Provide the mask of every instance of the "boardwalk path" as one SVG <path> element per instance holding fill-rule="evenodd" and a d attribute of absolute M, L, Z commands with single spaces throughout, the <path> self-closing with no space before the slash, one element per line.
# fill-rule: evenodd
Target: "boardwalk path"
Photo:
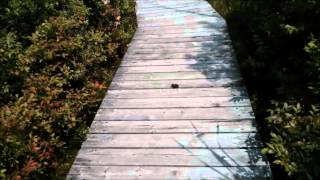
<path fill-rule="evenodd" d="M 100 179 L 123 180 L 137 179 L 152 180 L 162 180 L 239 179 L 260 179 L 271 177 L 269 167 L 260 152 L 261 145 L 256 134 L 255 122 L 250 102 L 241 81 L 241 77 L 233 54 L 224 19 L 217 14 L 205 0 L 137 0 L 137 11 L 139 28 L 103 102 L 87 137 L 68 176 L 68 179 Z"/>

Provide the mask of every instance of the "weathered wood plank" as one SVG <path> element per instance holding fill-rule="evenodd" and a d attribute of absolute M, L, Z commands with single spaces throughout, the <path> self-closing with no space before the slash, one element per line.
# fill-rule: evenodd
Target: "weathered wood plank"
<path fill-rule="evenodd" d="M 215 31 L 223 32 L 227 32 L 227 30 L 225 26 L 220 25 L 215 26 L 215 28 L 212 28 L 212 26 L 197 24 L 187 24 L 183 25 L 179 25 L 161 26 L 153 26 L 140 28 L 136 33 L 139 35 L 143 35 L 143 34 L 147 35 L 154 34 L 161 34 L 161 32 L 169 34 L 186 33 L 200 33 L 217 32 Z M 184 27 L 182 28 L 178 29 L 175 27 Z"/>
<path fill-rule="evenodd" d="M 213 58 L 198 58 L 190 59 L 192 58 L 176 59 L 159 59 L 149 60 L 129 59 L 129 57 L 125 59 L 121 63 L 120 67 L 129 67 L 148 66 L 166 66 L 185 65 L 200 65 L 200 64 L 204 66 L 207 65 L 213 65 L 226 64 L 231 66 L 232 65 L 237 65 L 235 59 L 230 57 L 222 58 L 217 57 Z"/>
<path fill-rule="evenodd" d="M 128 52 L 133 55 L 134 54 L 151 54 L 158 53 L 156 54 L 174 53 L 188 53 L 199 52 L 206 53 L 205 49 L 206 50 L 214 51 L 219 49 L 223 50 L 227 50 L 231 49 L 230 46 L 225 45 L 223 48 L 223 46 L 217 47 L 204 46 L 190 47 L 172 47 L 173 45 L 170 47 L 165 47 L 165 45 L 164 44 L 162 48 L 158 47 L 160 46 L 152 48 L 146 44 L 144 47 L 137 48 L 129 50 Z"/>
<path fill-rule="evenodd" d="M 140 41 L 145 41 L 147 44 L 151 42 L 154 43 L 164 43 L 169 42 L 167 43 L 178 42 L 197 42 L 201 41 L 201 39 L 205 41 L 211 41 L 214 39 L 219 39 L 224 40 L 224 38 L 226 38 L 224 34 L 219 34 L 207 36 L 197 35 L 189 35 L 188 37 L 188 34 L 185 36 L 181 34 L 180 35 L 170 34 L 166 37 L 162 37 L 157 35 L 150 35 L 150 37 L 146 37 L 143 35 L 138 35 L 134 37 L 134 40 Z"/>
<path fill-rule="evenodd" d="M 238 70 L 232 71 L 221 71 L 215 70 L 217 71 L 212 71 L 206 72 L 208 71 L 199 72 L 201 71 L 193 72 L 181 72 L 161 73 L 141 73 L 133 74 L 135 73 L 125 74 L 117 73 L 115 77 L 114 76 L 114 80 L 119 81 L 140 81 L 161 80 L 178 80 L 199 79 L 217 79 L 222 78 L 220 79 L 231 78 L 237 78 L 241 77 L 239 72 Z"/>
<path fill-rule="evenodd" d="M 193 37 L 189 37 L 171 38 L 158 38 L 148 39 L 141 37 L 135 39 L 135 43 L 143 44 L 152 44 L 167 43 L 192 42 L 196 42 L 213 41 L 224 41 L 229 37 L 224 35 L 220 35 L 218 36 L 211 36 Z M 179 28 L 178 26 L 177 28 Z"/>
<path fill-rule="evenodd" d="M 148 10 L 153 11 L 159 8 L 164 9 L 175 9 L 187 7 L 200 7 L 197 5 L 200 5 L 206 7 L 209 5 L 205 3 L 200 1 L 191 1 L 185 0 L 187 1 L 167 1 L 164 3 L 160 1 L 161 2 L 155 3 L 139 3 L 138 1 L 137 6 L 137 8 L 140 10 L 137 12 L 140 12 L 144 10 Z"/>
<path fill-rule="evenodd" d="M 235 62 L 234 59 L 230 58 L 223 58 L 199 59 L 170 59 L 150 60 L 143 60 L 131 59 L 127 58 L 129 59 L 124 59 L 121 64 L 120 67 L 129 67 L 136 66 L 134 67 L 141 66 L 162 66 L 181 65 L 195 65 L 200 64 L 204 65 L 209 64 L 207 65 L 220 64 L 227 64 L 231 65 L 236 63 Z"/>
<path fill-rule="evenodd" d="M 171 8 L 159 7 L 158 5 L 158 8 L 149 8 L 142 11 L 140 11 L 137 13 L 138 17 L 138 21 L 142 19 L 146 19 L 142 17 L 156 17 L 157 14 L 182 13 L 186 14 L 192 17 L 202 17 L 205 15 L 210 18 L 216 16 L 212 16 L 217 14 L 210 13 L 212 14 L 207 13 L 203 13 L 205 14 L 199 13 L 199 10 L 203 10 L 207 9 L 207 11 L 211 10 L 207 7 L 203 6 L 204 7 L 200 7 L 194 6 L 196 7 L 187 6 L 175 8 Z M 171 19 L 177 18 L 173 16 Z"/>
<path fill-rule="evenodd" d="M 139 8 L 143 10 L 141 10 L 138 12 L 136 13 L 139 15 L 144 15 L 149 13 L 153 13 L 155 12 L 159 13 L 182 12 L 195 13 L 198 11 L 206 11 L 204 10 L 210 11 L 210 7 L 207 6 L 209 5 L 203 4 L 205 5 L 193 6 L 189 6 L 174 8 L 166 7 L 168 8 L 163 7 L 165 8 L 151 9 L 152 8 L 148 9 Z"/>
<path fill-rule="evenodd" d="M 172 88 L 172 84 L 176 84 L 181 88 L 200 88 L 221 87 L 225 87 L 238 86 L 243 84 L 241 78 L 218 78 L 216 79 L 209 79 L 183 80 L 173 80 L 143 81 L 113 81 L 110 87 L 109 88 L 110 90 L 119 89 L 157 89 Z"/>
<path fill-rule="evenodd" d="M 193 54 L 194 52 L 199 53 L 205 53 L 203 54 L 211 53 L 213 54 L 219 52 L 219 53 L 224 52 L 231 52 L 234 50 L 228 45 L 220 45 L 219 47 L 209 46 L 198 47 L 184 48 L 168 48 L 144 49 L 140 49 L 130 50 L 129 52 L 133 54 L 164 54 L 171 53 L 169 54 L 176 53 L 186 53 Z"/>
<path fill-rule="evenodd" d="M 176 25 L 158 26 L 154 26 L 156 25 L 150 26 L 140 27 L 139 30 L 140 32 L 143 31 L 155 30 L 160 31 L 172 31 L 176 30 L 176 32 L 177 32 L 181 31 L 186 32 L 199 29 L 201 31 L 205 30 L 210 31 L 208 30 L 217 28 L 218 29 L 225 28 L 227 27 L 223 24 L 215 24 L 197 23 L 187 23 L 185 24 Z M 226 35 L 228 35 L 227 33 Z"/>
<path fill-rule="evenodd" d="M 223 29 L 221 30 L 217 30 L 210 32 L 197 32 L 188 33 L 190 32 L 182 33 L 175 33 L 161 34 L 163 33 L 155 34 L 137 34 L 135 38 L 136 39 L 150 39 L 173 38 L 178 38 L 201 37 L 208 37 L 220 35 L 223 35 L 225 30 Z"/>
<path fill-rule="evenodd" d="M 125 109 L 132 108 L 136 109 L 155 108 L 199 108 L 222 107 L 232 107 L 251 106 L 250 101 L 248 97 L 244 96 L 236 96 L 232 97 L 194 97 L 190 98 L 186 97 L 178 98 L 152 98 L 130 99 L 112 99 L 108 97 L 104 99 L 100 107 L 102 108 L 119 109 Z"/>
<path fill-rule="evenodd" d="M 123 99 L 146 98 L 144 99 L 153 98 L 164 98 L 168 97 L 173 98 L 178 98 L 207 97 L 228 97 L 245 96 L 247 95 L 246 90 L 245 88 L 241 87 L 218 87 L 214 88 L 194 88 L 162 89 L 130 89 L 128 90 L 121 88 L 121 90 L 109 90 L 106 99 L 116 99 L 118 98 Z"/>
<path fill-rule="evenodd" d="M 138 3 L 136 4 L 138 8 L 139 9 L 150 10 L 148 9 L 155 10 L 157 8 L 161 8 L 163 9 L 167 7 L 169 8 L 170 7 L 173 5 L 176 8 L 183 7 L 192 6 L 202 3 L 199 1 L 190 1 L 186 0 L 186 1 L 177 2 L 171 1 L 167 1 L 165 4 L 160 2 L 158 3 Z"/>
<path fill-rule="evenodd" d="M 202 48 L 207 47 L 218 46 L 231 45 L 231 41 L 229 40 L 223 40 L 220 42 L 213 41 L 195 42 L 180 42 L 166 43 L 150 44 L 146 44 L 132 43 L 128 46 L 133 48 L 129 49 L 129 51 L 133 51 L 136 49 L 132 49 L 134 48 L 141 49 L 160 49 L 158 50 L 166 49 L 185 48 L 200 47 Z"/>
<path fill-rule="evenodd" d="M 238 70 L 238 66 L 234 64 L 202 64 L 198 63 L 200 64 L 190 65 L 185 65 L 165 66 L 153 66 L 143 67 L 139 66 L 135 67 L 121 67 L 118 69 L 118 73 L 124 74 L 129 73 L 153 73 L 172 72 L 191 72 L 208 71 L 212 71 L 231 70 Z"/>
<path fill-rule="evenodd" d="M 224 179 L 228 180 L 235 179 L 245 179 L 256 180 L 271 179 L 270 167 L 266 166 L 234 167 L 175 167 L 141 166 L 75 166 L 69 173 L 68 179 L 83 179 L 106 180 L 213 180 Z"/>
<path fill-rule="evenodd" d="M 82 144 L 82 148 L 160 148 L 164 149 L 179 148 L 177 149 L 186 148 L 242 148 L 257 147 L 261 147 L 262 145 L 255 133 L 201 133 L 187 134 L 182 134 L 87 134 L 87 140 Z"/>
<path fill-rule="evenodd" d="M 142 29 L 146 29 L 156 27 L 167 28 L 174 27 L 179 28 L 196 26 L 209 27 L 213 26 L 218 27 L 222 27 L 227 23 L 224 21 L 219 21 L 215 20 L 207 21 L 203 20 L 205 21 L 193 20 L 195 21 L 187 22 L 183 22 L 183 21 L 179 23 L 178 21 L 174 22 L 170 22 L 159 24 L 146 24 L 140 25 L 141 30 Z"/>
<path fill-rule="evenodd" d="M 192 59 L 203 58 L 201 59 L 208 58 L 218 58 L 216 57 L 223 58 L 231 58 L 233 54 L 232 52 L 224 51 L 218 52 L 196 52 L 190 53 L 184 52 L 178 53 L 160 54 L 156 53 L 150 54 L 147 56 L 143 54 L 132 54 L 128 55 L 128 58 L 133 59 L 147 60 L 158 59 L 180 59 L 187 58 Z"/>
<path fill-rule="evenodd" d="M 183 18 L 187 18 L 191 16 L 202 17 L 218 17 L 220 16 L 216 13 L 210 13 L 212 12 L 206 13 L 200 13 L 194 14 L 187 12 L 181 12 L 168 11 L 168 12 L 164 14 L 160 12 L 158 12 L 152 11 L 154 12 L 149 12 L 145 13 L 137 14 L 138 19 L 142 21 L 147 20 L 161 20 L 166 19 Z"/>
<path fill-rule="evenodd" d="M 110 120 L 119 120 L 117 121 L 126 120 L 185 120 L 225 120 L 248 119 L 254 119 L 253 113 L 251 107 L 221 107 L 219 108 L 181 108 L 145 109 L 99 109 L 95 119 L 96 121 L 103 120 L 105 121 Z"/>
<path fill-rule="evenodd" d="M 237 132 L 235 133 L 244 132 L 255 132 L 257 127 L 253 124 L 252 120 L 228 121 L 222 121 L 222 122 L 214 120 L 183 120 L 181 121 L 171 120 L 169 121 L 93 121 L 90 129 L 90 133 L 96 134 L 100 134 L 104 133 L 113 134 L 130 133 L 134 134 L 139 133 L 192 133 L 224 133 Z"/>
<path fill-rule="evenodd" d="M 137 6 L 138 9 L 151 10 L 153 11 L 159 9 L 164 9 L 173 5 L 174 5 L 175 8 L 178 8 L 192 6 L 198 5 L 202 2 L 200 1 L 189 1 L 185 0 L 187 1 L 177 2 L 169 1 L 165 4 L 157 3 L 159 4 L 143 3 L 138 3 Z"/>
<path fill-rule="evenodd" d="M 79 152 L 77 160 L 73 163 L 76 165 L 87 166 L 149 166 L 172 166 L 195 167 L 193 166 L 202 167 L 206 167 L 210 166 L 214 167 L 235 166 L 258 166 L 265 165 L 265 161 L 259 150 L 261 149 L 120 149 L 83 149 Z M 253 160 L 251 155 L 256 154 Z"/>
<path fill-rule="evenodd" d="M 182 28 L 192 28 L 196 27 L 209 28 L 222 28 L 224 27 L 226 22 L 224 21 L 220 21 L 216 23 L 212 22 L 214 21 L 209 22 L 203 21 L 197 21 L 195 20 L 191 22 L 183 22 L 179 23 L 175 22 L 168 22 L 165 24 L 146 24 L 140 25 L 140 27 L 139 28 L 143 30 L 148 29 L 155 29 L 153 28 L 161 29 L 165 29 Z"/>
<path fill-rule="evenodd" d="M 189 61 L 195 60 L 199 62 L 206 61 L 213 63 L 215 63 L 215 62 L 219 64 L 220 62 L 225 61 L 225 63 L 234 63 L 236 59 L 232 56 L 226 56 L 207 54 L 202 54 L 198 52 L 194 52 L 197 53 L 193 55 L 191 54 L 185 55 L 185 53 L 171 54 L 168 58 L 168 55 L 166 56 L 161 57 L 159 54 L 153 54 L 158 56 L 157 57 L 147 58 L 136 58 L 136 56 L 134 54 L 126 56 L 123 61 L 144 61 L 163 60 L 178 60 L 176 61 L 182 60 Z"/>
<path fill-rule="evenodd" d="M 207 9 L 205 8 L 192 7 L 188 7 L 187 6 L 188 10 L 184 10 L 182 9 L 178 10 L 166 9 L 159 9 L 147 11 L 139 12 L 137 13 L 138 21 L 140 24 L 140 20 L 150 19 L 154 19 L 161 18 L 161 15 L 168 18 L 169 19 L 170 17 L 164 15 L 167 14 L 171 14 L 172 15 L 171 19 L 177 19 L 179 18 L 178 14 L 183 14 L 188 16 L 192 18 L 193 17 L 206 17 L 211 18 L 216 17 L 219 15 L 216 13 L 210 13 L 210 11 L 204 12 L 206 11 L 199 12 L 199 10 L 203 9 Z M 186 22 L 188 22 L 187 20 Z"/>
<path fill-rule="evenodd" d="M 227 23 L 223 20 L 217 17 L 213 17 L 209 18 L 205 17 L 196 17 L 190 18 L 180 17 L 182 18 L 177 18 L 170 20 L 143 20 L 139 22 L 139 26 L 143 28 L 143 27 L 162 26 L 178 25 L 195 24 L 210 24 L 208 25 L 215 23 L 219 24 L 223 24 Z"/>
<path fill-rule="evenodd" d="M 178 1 L 169 1 L 167 0 L 165 3 L 161 2 L 155 3 L 151 1 L 147 3 L 144 1 L 143 3 L 139 3 L 139 0 L 137 4 L 138 9 L 147 9 L 145 10 L 156 8 L 164 8 L 169 7 L 167 8 L 174 6 L 176 8 L 188 6 L 193 6 L 201 4 L 205 4 L 204 2 L 195 0 L 189 1 L 190 0 Z"/>

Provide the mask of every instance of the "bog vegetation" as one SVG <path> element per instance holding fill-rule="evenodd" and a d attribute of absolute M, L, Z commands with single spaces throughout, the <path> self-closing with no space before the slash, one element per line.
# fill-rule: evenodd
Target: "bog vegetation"
<path fill-rule="evenodd" d="M 111 0 L 109 4 L 105 5 L 99 0 L 0 0 L 0 7 L 0 179 L 54 179 L 61 178 L 68 169 L 76 151 L 86 132 L 88 126 L 91 122 L 115 69 L 129 42 L 135 29 L 135 23 L 134 0 Z"/>
<path fill-rule="evenodd" d="M 320 114 L 319 110 L 320 98 L 320 0 L 209 0 L 218 11 L 227 19 L 237 55 L 250 95 L 255 107 L 255 112 L 258 118 L 262 134 L 267 146 L 263 151 L 269 155 L 275 166 L 282 167 L 290 179 L 320 179 Z M 276 167 L 274 176 L 280 179 L 279 172 Z"/>

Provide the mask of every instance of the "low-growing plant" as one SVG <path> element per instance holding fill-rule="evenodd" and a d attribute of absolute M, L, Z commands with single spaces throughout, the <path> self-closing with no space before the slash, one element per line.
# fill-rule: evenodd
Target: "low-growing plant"
<path fill-rule="evenodd" d="M 19 58 L 23 53 L 23 49 L 21 43 L 18 42 L 15 34 L 13 33 L 8 33 L 1 36 L 0 37 L 0 107 L 5 104 L 14 99 L 16 95 L 21 93 L 21 87 L 23 79 L 22 75 L 16 73 L 17 67 L 17 61 Z"/>
<path fill-rule="evenodd" d="M 320 40 L 314 37 L 314 35 L 312 35 L 310 36 L 310 40 L 307 44 L 304 49 L 309 54 L 310 58 L 308 62 L 307 63 L 307 67 L 309 78 L 311 79 L 309 83 L 309 88 L 312 92 L 313 93 L 317 95 L 320 95 Z"/>
<path fill-rule="evenodd" d="M 55 178 L 65 175 L 72 163 L 76 151 L 80 146 L 102 99 L 119 61 L 123 54 L 135 28 L 134 10 L 121 14 L 120 5 L 124 0 L 118 1 L 114 6 L 110 5 L 104 8 L 102 2 L 98 0 L 92 2 L 100 7 L 98 12 L 94 11 L 80 0 L 69 0 L 55 15 L 51 16 L 35 27 L 34 31 L 28 38 L 30 45 L 27 46 L 19 41 L 15 34 L 4 31 L 5 36 L 1 39 L 0 46 L 1 63 L 0 68 L 1 93 L 0 116 L 0 178 L 11 179 L 40 179 Z M 120 11 L 121 20 L 115 17 L 114 11 Z M 125 1 L 130 4 L 130 8 L 134 7 L 134 1 Z M 97 17 L 96 23 L 91 22 L 91 17 Z M 124 21 L 131 25 L 123 25 Z M 130 27 L 127 31 L 124 26 Z"/>
<path fill-rule="evenodd" d="M 271 135 L 271 140 L 267 143 L 267 147 L 263 149 L 263 153 L 273 154 L 275 157 L 274 163 L 283 167 L 290 176 L 294 175 L 298 179 L 304 179 L 306 178 L 310 180 L 320 176 L 318 169 L 320 162 L 320 115 L 319 111 L 316 107 L 312 106 L 310 110 L 306 111 L 300 104 L 292 105 L 285 103 L 282 105 L 276 102 L 274 108 L 269 109 L 270 115 L 267 119 L 272 130 Z"/>

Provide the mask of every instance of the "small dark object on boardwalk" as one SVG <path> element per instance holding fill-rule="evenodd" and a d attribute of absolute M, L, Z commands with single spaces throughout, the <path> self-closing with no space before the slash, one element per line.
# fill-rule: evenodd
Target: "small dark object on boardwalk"
<path fill-rule="evenodd" d="M 175 89 L 179 88 L 179 85 L 177 84 L 171 84 L 171 88 Z"/>

